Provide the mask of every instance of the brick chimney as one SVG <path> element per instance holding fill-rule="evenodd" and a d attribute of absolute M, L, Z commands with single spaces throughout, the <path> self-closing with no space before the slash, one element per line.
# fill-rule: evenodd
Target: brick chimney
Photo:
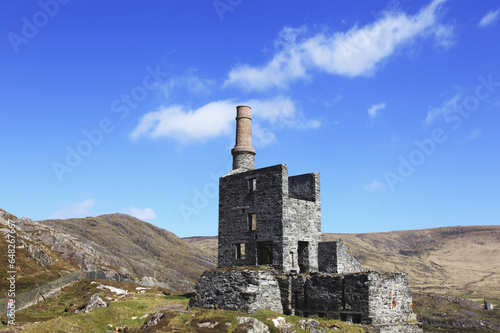
<path fill-rule="evenodd" d="M 233 170 L 239 169 L 247 171 L 255 169 L 255 157 L 256 151 L 252 146 L 251 123 L 251 108 L 248 106 L 241 105 L 236 107 L 237 111 L 236 122 L 236 140 L 235 147 L 231 151 L 233 158 Z"/>

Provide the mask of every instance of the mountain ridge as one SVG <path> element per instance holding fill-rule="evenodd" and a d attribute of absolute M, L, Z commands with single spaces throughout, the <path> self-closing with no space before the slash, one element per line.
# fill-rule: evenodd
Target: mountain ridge
<path fill-rule="evenodd" d="M 49 259 L 44 264 L 39 261 L 41 257 L 52 257 L 57 255 L 60 262 L 64 261 L 68 272 L 79 270 L 100 272 L 100 276 L 118 280 L 139 281 L 146 277 L 149 283 L 157 284 L 179 292 L 190 291 L 201 273 L 215 266 L 215 258 L 208 256 L 202 251 L 188 244 L 174 234 L 131 216 L 117 213 L 84 218 L 64 219 L 56 219 L 37 221 L 26 218 L 14 219 L 13 215 L 1 210 L 0 219 L 5 228 L 7 219 L 14 220 L 16 226 L 18 254 L 23 256 L 22 261 L 31 267 L 37 262 L 39 271 L 44 271 L 51 264 Z M 32 277 L 32 285 L 49 282 Z M 59 276 L 53 274 L 49 280 Z M 4 238 L 1 245 L 7 245 Z M 28 251 L 36 247 L 38 251 Z"/>

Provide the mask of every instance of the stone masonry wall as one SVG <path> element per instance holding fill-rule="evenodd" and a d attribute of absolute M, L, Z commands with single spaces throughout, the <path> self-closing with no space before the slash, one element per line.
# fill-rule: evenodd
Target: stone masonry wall
<path fill-rule="evenodd" d="M 319 269 L 321 272 L 332 273 L 354 273 L 363 271 L 361 264 L 356 259 L 349 250 L 346 244 L 341 240 L 330 242 L 323 242 L 319 243 L 318 254 L 318 259 Z"/>
<path fill-rule="evenodd" d="M 222 269 L 211 272 L 206 272 L 202 275 L 195 288 L 195 296 L 189 301 L 189 307 L 216 308 L 238 311 L 242 311 L 251 313 L 258 310 L 265 309 L 269 309 L 278 313 L 283 313 L 283 310 L 279 295 L 280 291 L 278 283 L 273 273 L 265 270 L 239 269 L 226 270 Z"/>
<path fill-rule="evenodd" d="M 289 197 L 302 200 L 315 201 L 316 197 L 316 193 L 315 182 L 316 179 L 315 174 L 311 173 L 312 174 L 306 174 L 302 175 L 292 176 L 288 178 Z"/>
<path fill-rule="evenodd" d="M 313 173 L 309 174 L 290 177 L 284 195 L 283 220 L 283 270 L 286 272 L 295 271 L 300 272 L 301 270 L 299 266 L 303 266 L 304 271 L 313 271 L 318 270 L 318 243 L 321 242 L 321 208 L 320 185 L 320 177 L 319 173 Z M 301 250 L 300 241 L 303 245 L 307 243 L 307 248 Z"/>
<path fill-rule="evenodd" d="M 218 267 L 254 266 L 258 263 L 257 250 L 259 242 L 272 241 L 273 261 L 272 265 L 278 269 L 282 269 L 282 250 L 283 190 L 283 179 L 287 177 L 287 169 L 285 165 L 277 165 L 275 166 L 227 175 L 219 179 L 219 230 Z M 235 249 L 238 244 L 245 244 L 245 258 L 237 259 Z M 256 214 L 256 229 L 250 231 L 249 222 L 249 214 Z M 250 188 L 255 181 L 255 190 Z"/>
<path fill-rule="evenodd" d="M 315 316 L 331 318 L 358 323 L 374 325 L 375 331 L 381 333 L 393 333 L 397 332 L 418 333 L 422 332 L 416 323 L 416 317 L 412 310 L 412 301 L 406 276 L 402 273 L 383 274 L 373 271 L 348 274 L 336 274 L 315 272 L 304 274 L 277 274 L 275 270 L 269 269 L 241 268 L 225 268 L 203 274 L 195 288 L 195 296 L 190 300 L 189 307 L 214 308 L 248 312 L 265 309 L 289 315 L 297 315 L 306 317 Z"/>
<path fill-rule="evenodd" d="M 233 169 L 236 170 L 243 171 L 241 172 L 246 171 L 254 169 L 255 165 L 255 154 L 249 153 L 241 153 L 233 156 Z"/>
<path fill-rule="evenodd" d="M 368 273 L 369 281 L 369 292 L 370 296 L 369 315 L 374 325 L 387 325 L 411 321 L 416 321 L 416 317 L 413 311 L 411 292 L 406 274 L 400 273 L 391 273 L 383 274 L 373 271 Z"/>
<path fill-rule="evenodd" d="M 342 275 L 317 273 L 290 275 L 286 277 L 291 280 L 291 297 L 288 297 L 291 303 L 284 299 L 283 308 L 286 314 L 287 313 L 308 317 L 309 316 L 315 316 L 331 318 L 369 324 L 371 320 L 369 316 L 369 296 L 367 283 L 368 279 L 367 275 L 363 273 L 357 274 Z M 282 289 L 286 288 L 287 284 L 281 283 Z M 282 290 L 287 295 L 290 291 L 286 290 Z"/>
<path fill-rule="evenodd" d="M 284 313 L 293 315 L 325 317 L 375 325 L 382 331 L 390 332 L 398 329 L 402 332 L 419 332 L 418 327 L 406 324 L 415 324 L 416 318 L 412 310 L 412 300 L 406 276 L 402 273 L 383 274 L 373 271 L 345 274 L 310 273 L 306 274 L 289 274 L 279 277 L 279 282 Z M 404 329 L 399 326 L 406 325 Z"/>

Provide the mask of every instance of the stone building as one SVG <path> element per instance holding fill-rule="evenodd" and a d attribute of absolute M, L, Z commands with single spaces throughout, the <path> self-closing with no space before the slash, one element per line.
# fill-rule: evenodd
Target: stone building
<path fill-rule="evenodd" d="M 341 240 L 333 242 L 321 242 L 321 202 L 319 173 L 289 176 L 285 163 L 255 170 L 255 150 L 252 145 L 251 128 L 251 107 L 238 105 L 236 120 L 236 144 L 231 151 L 233 158 L 233 170 L 221 178 L 219 184 L 219 209 L 218 270 L 204 273 L 195 288 L 195 297 L 190 300 L 190 307 L 220 308 L 252 312 L 259 309 L 268 309 L 285 314 L 307 316 L 313 315 L 375 325 L 378 332 L 421 332 L 417 325 L 412 309 L 412 301 L 406 276 L 401 273 L 382 274 L 374 271 L 365 271 Z"/>

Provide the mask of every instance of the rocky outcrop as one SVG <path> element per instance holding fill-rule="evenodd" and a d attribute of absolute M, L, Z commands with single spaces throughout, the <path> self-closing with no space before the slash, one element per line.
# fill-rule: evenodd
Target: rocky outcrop
<path fill-rule="evenodd" d="M 43 251 L 42 250 L 39 245 L 34 244 L 30 244 L 26 247 L 28 251 L 29 253 L 30 251 L 31 256 L 44 266 L 49 266 L 54 265 L 54 263 L 50 256 L 48 255 Z"/>
<path fill-rule="evenodd" d="M 156 278 L 147 276 L 146 276 L 142 278 L 139 283 L 140 284 L 147 287 L 159 286 L 168 289 L 170 289 L 170 287 L 168 284 L 161 282 L 159 282 Z"/>
<path fill-rule="evenodd" d="M 231 269 L 227 270 L 221 269 L 203 274 L 195 288 L 195 296 L 190 300 L 189 307 L 212 308 L 219 308 L 229 310 L 241 311 L 251 313 L 258 310 L 265 309 L 269 309 L 275 312 L 283 313 L 283 309 L 280 298 L 280 291 L 278 283 L 272 271 L 268 270 L 242 269 Z"/>
<path fill-rule="evenodd" d="M 161 319 L 165 317 L 164 313 L 162 312 L 157 312 L 157 313 L 153 315 L 150 319 L 145 322 L 141 328 L 141 331 L 146 330 L 151 327 L 157 325 Z"/>
<path fill-rule="evenodd" d="M 251 317 L 237 317 L 238 321 L 238 329 L 246 329 L 246 333 L 270 333 L 269 329 L 266 325 L 255 318 Z"/>
<path fill-rule="evenodd" d="M 82 311 L 83 313 L 87 313 L 91 311 L 96 308 L 102 307 L 106 307 L 107 306 L 105 302 L 100 298 L 98 294 L 93 294 L 90 301 Z"/>
<path fill-rule="evenodd" d="M 68 234 L 60 232 L 54 229 L 29 218 L 24 217 L 17 220 L 16 224 L 22 232 L 20 235 L 28 245 L 37 242 L 41 242 L 50 248 L 51 250 L 59 252 L 64 259 L 69 259 L 74 261 L 86 271 L 93 271 L 103 266 L 108 266 L 111 264 L 95 250 L 100 247 L 92 242 L 83 242 L 79 239 Z"/>

